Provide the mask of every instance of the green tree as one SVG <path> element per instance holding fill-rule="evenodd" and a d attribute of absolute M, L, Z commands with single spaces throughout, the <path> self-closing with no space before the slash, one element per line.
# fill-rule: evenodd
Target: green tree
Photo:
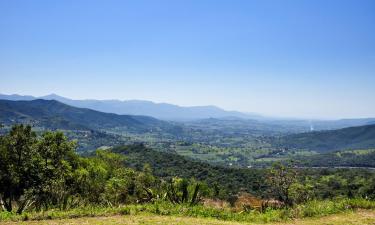
<path fill-rule="evenodd" d="M 7 211 L 12 211 L 15 207 L 18 214 L 29 206 L 33 204 L 47 208 L 50 205 L 63 205 L 69 195 L 70 187 L 68 181 L 71 177 L 73 166 L 78 157 L 75 153 L 75 143 L 68 141 L 62 132 L 46 132 L 39 140 L 30 126 L 16 125 L 11 128 L 9 133 L 1 138 L 0 151 L 0 202 Z"/>
<path fill-rule="evenodd" d="M 38 170 L 41 180 L 34 189 L 33 193 L 36 197 L 36 203 L 38 206 L 42 206 L 42 204 L 46 210 L 50 206 L 60 206 L 65 207 L 70 194 L 69 182 L 72 178 L 73 169 L 73 165 L 78 158 L 75 153 L 76 143 L 68 141 L 64 134 L 61 132 L 45 132 L 36 145 L 36 150 L 39 157 L 37 162 L 39 163 Z"/>
<path fill-rule="evenodd" d="M 29 196 L 25 195 L 28 189 L 34 187 L 36 183 L 40 182 L 40 177 L 38 173 L 39 172 L 37 167 L 38 155 L 35 147 L 36 139 L 36 134 L 32 131 L 30 126 L 16 125 L 11 128 L 9 133 L 1 138 L 0 153 L 0 199 L 1 203 L 6 210 L 10 212 L 12 211 L 14 207 L 13 202 L 18 206 L 17 212 L 22 212 L 30 202 Z"/>
<path fill-rule="evenodd" d="M 291 195 L 291 188 L 294 183 L 296 183 L 297 179 L 297 174 L 295 169 L 294 169 L 289 165 L 286 166 L 280 163 L 275 163 L 271 168 L 269 171 L 267 182 L 268 182 L 269 186 L 270 195 L 290 206 L 293 204 L 293 199 Z"/>

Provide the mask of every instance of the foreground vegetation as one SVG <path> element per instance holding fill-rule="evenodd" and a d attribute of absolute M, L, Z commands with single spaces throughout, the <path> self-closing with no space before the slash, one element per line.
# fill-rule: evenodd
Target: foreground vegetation
<path fill-rule="evenodd" d="M 271 209 L 261 212 L 255 210 L 239 213 L 234 211 L 230 208 L 225 208 L 219 209 L 201 205 L 197 205 L 193 206 L 185 204 L 176 205 L 168 202 L 163 201 L 145 204 L 135 204 L 116 207 L 85 207 L 75 208 L 67 210 L 51 209 L 47 211 L 31 211 L 18 214 L 11 212 L 0 212 L 0 221 L 23 221 L 61 219 L 67 219 L 85 217 L 105 217 L 117 215 L 128 215 L 137 216 L 135 215 L 151 216 L 155 215 L 162 216 L 190 217 L 199 218 L 212 218 L 223 221 L 249 222 L 256 223 L 281 222 L 287 222 L 292 220 L 310 217 L 319 217 L 342 213 L 349 214 L 361 209 L 375 210 L 375 202 L 362 199 L 338 199 L 334 201 L 313 201 L 290 208 L 276 209 Z"/>
<path fill-rule="evenodd" d="M 9 221 L 1 223 L 4 224 L 35 224 L 39 225 L 50 224 L 87 224 L 117 225 L 124 224 L 128 225 L 151 224 L 196 225 L 241 225 L 250 224 L 255 225 L 251 222 L 244 222 L 224 221 L 213 218 L 198 218 L 190 217 L 170 216 L 150 215 L 146 214 L 144 215 L 130 215 L 124 216 L 120 215 L 101 217 L 85 217 L 70 219 L 66 219 L 46 220 L 13 222 Z M 307 218 L 299 219 L 283 222 L 272 222 L 266 224 L 283 225 L 289 224 L 298 225 L 311 225 L 322 224 L 345 225 L 351 224 L 352 225 L 371 225 L 375 223 L 375 211 L 367 210 L 361 210 L 353 212 L 343 213 L 317 218 Z"/>
<path fill-rule="evenodd" d="M 68 141 L 62 132 L 46 132 L 39 136 L 29 126 L 17 125 L 12 127 L 9 133 L 0 137 L 0 221 L 11 221 L 57 219 L 66 219 L 80 217 L 124 215 L 147 215 L 213 218 L 225 221 L 250 222 L 262 223 L 267 222 L 279 222 L 308 217 L 318 217 L 361 209 L 375 209 L 375 172 L 370 170 L 307 170 L 281 164 L 276 164 L 269 169 L 247 169 L 225 168 L 191 160 L 169 153 L 155 152 L 142 144 L 97 151 L 83 157 L 76 153 L 76 142 Z"/>

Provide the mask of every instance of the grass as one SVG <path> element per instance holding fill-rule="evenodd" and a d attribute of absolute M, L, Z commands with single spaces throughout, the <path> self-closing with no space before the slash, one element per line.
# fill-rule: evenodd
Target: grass
<path fill-rule="evenodd" d="M 172 218 L 177 217 L 214 220 L 223 222 L 228 221 L 234 225 L 234 221 L 239 222 L 264 223 L 277 222 L 287 222 L 295 219 L 313 217 L 319 217 L 332 215 L 340 213 L 352 213 L 359 209 L 369 209 L 374 211 L 375 207 L 375 202 L 362 199 L 338 199 L 333 201 L 328 200 L 324 201 L 312 201 L 302 205 L 287 209 L 268 209 L 262 213 L 256 211 L 244 212 L 240 213 L 234 212 L 229 209 L 217 209 L 205 207 L 201 205 L 194 206 L 182 205 L 175 205 L 165 202 L 157 202 L 153 204 L 146 204 L 130 205 L 114 208 L 93 207 L 77 208 L 63 211 L 57 210 L 53 210 L 38 212 L 26 212 L 20 215 L 6 212 L 0 212 L 0 221 L 34 221 L 63 219 L 95 217 L 110 217 L 122 215 L 126 215 L 129 217 L 150 217 L 150 218 L 166 216 Z"/>
<path fill-rule="evenodd" d="M 127 215 L 125 216 L 119 215 L 104 217 L 86 217 L 70 219 L 61 219 L 37 221 L 31 221 L 13 222 L 9 221 L 1 223 L 0 224 L 7 225 L 20 224 L 41 225 L 45 225 L 75 224 L 86 225 L 90 224 L 97 225 L 118 225 L 122 224 L 133 225 L 157 224 L 190 225 L 245 225 L 256 224 L 258 223 L 225 221 L 212 218 L 196 218 L 192 217 L 170 216 L 150 215 L 144 214 L 142 215 Z M 375 224 L 375 210 L 359 210 L 359 211 L 336 214 L 318 218 L 310 218 L 298 219 L 285 222 L 273 222 L 268 224 L 277 225 L 286 225 L 290 224 L 297 225 L 312 225 L 321 224 L 344 225 L 366 225 Z"/>

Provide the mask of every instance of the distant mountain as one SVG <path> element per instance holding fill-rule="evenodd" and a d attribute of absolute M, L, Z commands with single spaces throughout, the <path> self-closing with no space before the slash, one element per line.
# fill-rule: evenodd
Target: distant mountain
<path fill-rule="evenodd" d="M 111 129 L 118 128 L 122 131 L 126 131 L 140 133 L 155 131 L 170 132 L 177 132 L 173 129 L 177 127 L 176 126 L 164 121 L 158 120 L 154 118 L 145 116 L 121 115 L 110 113 L 104 113 L 89 109 L 73 107 L 54 100 L 50 100 L 36 99 L 38 100 L 24 101 L 20 101 L 0 100 L 0 123 L 6 124 L 23 123 L 27 123 L 52 129 L 61 129 L 84 130 L 91 129 L 96 130 Z"/>
<path fill-rule="evenodd" d="M 187 122 L 195 120 L 210 119 L 214 118 L 222 120 L 226 124 L 230 119 L 232 124 L 237 120 L 238 123 L 249 124 L 253 124 L 259 121 L 266 126 L 278 128 L 283 127 L 287 130 L 297 131 L 298 132 L 309 131 L 310 129 L 317 130 L 324 130 L 339 129 L 347 127 L 375 124 L 375 118 L 330 120 L 285 119 L 264 117 L 258 114 L 252 113 L 245 113 L 234 111 L 227 111 L 215 106 L 203 106 L 183 107 L 171 104 L 163 103 L 155 103 L 150 101 L 134 100 L 121 101 L 119 100 L 75 100 L 67 98 L 54 94 L 39 97 L 18 95 L 17 94 L 9 95 L 0 94 L 0 99 L 9 100 L 23 100 L 28 101 L 37 99 L 54 100 L 76 107 L 92 109 L 97 111 L 122 115 L 143 115 L 153 117 L 158 119 L 176 121 L 183 121 Z"/>
<path fill-rule="evenodd" d="M 280 147 L 286 147 L 292 149 L 298 149 L 311 150 L 319 152 L 327 152 L 339 150 L 352 149 L 364 149 L 375 148 L 375 125 L 368 125 L 364 126 L 352 127 L 335 130 L 324 131 L 320 131 L 305 133 L 295 134 L 283 137 L 279 140 L 278 145 Z"/>
<path fill-rule="evenodd" d="M 15 95 L 0 95 L 0 99 L 11 100 L 33 100 L 37 99 L 56 100 L 69 105 L 82 108 L 87 108 L 103 112 L 120 114 L 123 115 L 143 115 L 165 120 L 176 120 L 180 121 L 185 120 L 191 120 L 209 118 L 235 117 L 242 118 L 261 118 L 261 115 L 243 113 L 235 111 L 227 111 L 215 106 L 203 106 L 183 107 L 171 104 L 163 103 L 155 103 L 150 101 L 132 100 L 125 101 L 115 100 L 73 100 L 53 94 L 39 97 Z"/>
<path fill-rule="evenodd" d="M 31 100 L 35 100 L 36 98 L 34 96 L 22 95 L 15 94 L 9 95 L 0 94 L 0 99 L 6 100 L 10 100 L 14 101 L 23 100 L 27 101 Z"/>

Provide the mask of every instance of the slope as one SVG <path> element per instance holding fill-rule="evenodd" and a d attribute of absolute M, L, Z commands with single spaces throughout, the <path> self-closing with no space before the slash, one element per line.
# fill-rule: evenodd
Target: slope
<path fill-rule="evenodd" d="M 351 149 L 362 149 L 375 148 L 375 125 L 365 125 L 367 126 L 362 126 L 345 128 L 336 130 L 323 131 L 311 132 L 307 133 L 295 134 L 283 137 L 278 140 L 275 145 L 279 147 L 293 149 L 299 149 L 310 150 L 320 152 L 326 152 L 338 150 Z"/>
<path fill-rule="evenodd" d="M 176 127 L 168 122 L 158 120 L 154 118 L 145 116 L 119 115 L 111 113 L 104 113 L 88 109 L 73 107 L 54 100 L 48 100 L 36 99 L 38 100 L 26 101 L 16 101 L 0 100 L 0 122 L 5 124 L 22 123 L 26 123 L 43 126 L 50 129 L 74 129 L 81 130 L 94 129 L 99 130 L 111 128 L 121 128 L 122 131 L 127 131 L 137 133 L 150 132 L 159 130 L 165 132 L 172 130 Z"/>

